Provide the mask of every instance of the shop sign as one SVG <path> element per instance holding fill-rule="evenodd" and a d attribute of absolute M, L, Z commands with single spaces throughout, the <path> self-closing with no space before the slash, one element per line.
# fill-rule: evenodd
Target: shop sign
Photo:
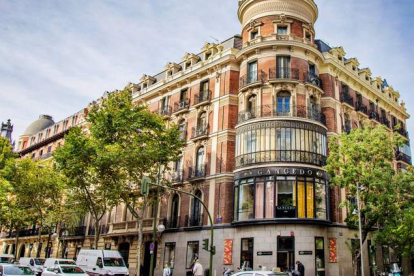
<path fill-rule="evenodd" d="M 257 256 L 269 256 L 273 255 L 273 252 L 271 251 L 258 251 L 257 254 Z"/>
<path fill-rule="evenodd" d="M 252 169 L 235 174 L 235 179 L 243 178 L 248 177 L 256 177 L 273 175 L 276 176 L 285 176 L 289 175 L 302 176 L 312 177 L 314 176 L 322 178 L 326 178 L 326 172 L 317 169 L 309 168 L 282 167 L 268 167 L 266 168 Z"/>
<path fill-rule="evenodd" d="M 311 255 L 314 253 L 311 251 L 299 251 L 299 255 Z"/>

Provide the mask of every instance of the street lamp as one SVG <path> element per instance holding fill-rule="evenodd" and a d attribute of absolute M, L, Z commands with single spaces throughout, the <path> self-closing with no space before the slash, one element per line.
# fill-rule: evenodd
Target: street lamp
<path fill-rule="evenodd" d="M 358 207 L 357 211 L 358 215 L 359 233 L 360 251 L 361 267 L 361 276 L 364 276 L 364 271 L 363 252 L 362 231 L 361 219 L 361 215 L 360 200 L 359 191 L 363 191 L 366 189 L 362 186 L 360 186 L 359 182 L 356 182 L 357 188 L 357 203 Z M 357 210 L 354 210 L 353 214 L 355 214 L 355 211 Z M 355 265 L 357 265 L 356 263 Z"/>
<path fill-rule="evenodd" d="M 158 233 L 159 231 L 161 235 L 165 230 L 165 226 L 162 224 L 158 225 L 157 227 Z"/>

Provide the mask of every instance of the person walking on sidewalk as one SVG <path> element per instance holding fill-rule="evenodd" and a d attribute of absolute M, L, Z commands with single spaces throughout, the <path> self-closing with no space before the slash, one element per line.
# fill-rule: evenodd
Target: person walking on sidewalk
<path fill-rule="evenodd" d="M 299 261 L 296 262 L 296 263 L 298 267 L 298 271 L 300 274 L 300 276 L 304 276 L 305 274 L 305 268 L 303 264 Z"/>
<path fill-rule="evenodd" d="M 193 275 L 196 276 L 203 276 L 203 268 L 198 259 L 197 259 L 193 268 Z"/>

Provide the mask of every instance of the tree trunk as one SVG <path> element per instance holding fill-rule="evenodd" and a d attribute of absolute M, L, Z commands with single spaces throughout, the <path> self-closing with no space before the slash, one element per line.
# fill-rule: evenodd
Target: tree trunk
<path fill-rule="evenodd" d="M 141 219 L 138 219 L 138 232 L 137 251 L 137 260 L 136 271 L 135 275 L 138 276 L 140 276 L 141 261 L 141 257 L 143 238 L 143 218 L 139 218 Z"/>
<path fill-rule="evenodd" d="M 355 253 L 354 251 L 353 257 L 354 255 L 353 260 L 354 265 L 353 268 L 354 272 L 354 276 L 359 276 L 359 269 L 360 253 L 358 249 Z"/>
<path fill-rule="evenodd" d="M 41 227 L 39 227 L 38 230 L 37 242 L 36 257 L 39 258 L 41 254 L 41 250 L 40 246 L 41 240 Z"/>
<path fill-rule="evenodd" d="M 95 221 L 95 229 L 94 242 L 94 246 L 95 248 L 93 249 L 98 249 L 98 244 L 100 233 L 100 224 L 99 226 L 100 221 L 96 220 Z"/>
<path fill-rule="evenodd" d="M 16 231 L 15 246 L 14 256 L 14 260 L 17 260 L 18 246 L 19 238 L 19 234 L 20 230 L 18 228 Z"/>

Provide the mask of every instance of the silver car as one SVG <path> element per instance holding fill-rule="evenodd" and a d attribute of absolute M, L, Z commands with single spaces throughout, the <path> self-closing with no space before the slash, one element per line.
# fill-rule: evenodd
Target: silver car
<path fill-rule="evenodd" d="M 31 268 L 27 266 L 17 265 L 0 265 L 0 276 L 11 276 L 30 275 L 35 275 L 36 273 Z"/>

